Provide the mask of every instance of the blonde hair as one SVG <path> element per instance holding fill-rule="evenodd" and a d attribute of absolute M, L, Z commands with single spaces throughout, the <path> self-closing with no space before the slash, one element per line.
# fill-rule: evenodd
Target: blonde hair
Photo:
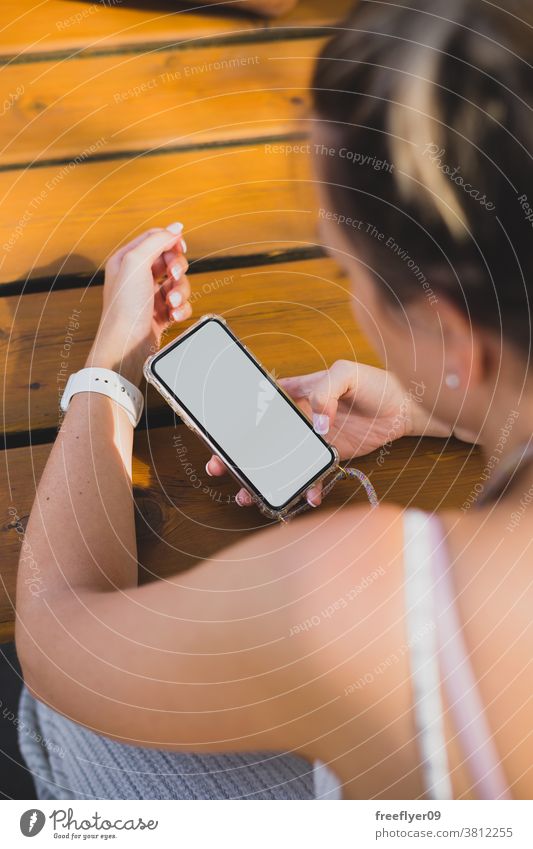
<path fill-rule="evenodd" d="M 319 128 L 336 154 L 322 157 L 319 168 L 337 221 L 366 220 L 401 248 L 387 252 L 387 240 L 376 239 L 372 227 L 346 229 L 355 250 L 375 272 L 382 288 L 396 299 L 416 297 L 422 288 L 408 271 L 416 267 L 431 286 L 464 307 L 474 321 L 503 331 L 529 350 L 531 328 L 528 287 L 533 284 L 533 221 L 532 170 L 533 126 L 528 99 L 533 88 L 532 3 L 525 0 L 508 0 L 504 9 L 486 0 L 449 0 L 444 11 L 440 0 L 402 0 L 402 6 L 362 1 L 321 52 L 313 79 L 314 109 Z M 387 161 L 390 166 L 377 172 L 361 164 L 370 161 Z"/>
<path fill-rule="evenodd" d="M 452 186 L 440 169 L 435 167 L 429 157 L 425 155 L 426 145 L 431 144 L 444 149 L 443 120 L 440 112 L 435 81 L 438 75 L 439 57 L 437 45 L 416 47 L 410 62 L 410 72 L 400 79 L 396 94 L 397 100 L 390 105 L 388 112 L 388 125 L 392 158 L 396 165 L 396 175 L 400 193 L 406 201 L 411 202 L 417 195 L 425 202 L 428 213 L 440 215 L 452 234 L 459 239 L 465 236 L 466 219 L 461 203 Z M 443 28 L 438 31 L 443 44 L 445 35 Z"/>

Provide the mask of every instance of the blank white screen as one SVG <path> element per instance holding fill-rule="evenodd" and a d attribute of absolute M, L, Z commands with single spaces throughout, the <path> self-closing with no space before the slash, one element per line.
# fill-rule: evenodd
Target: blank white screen
<path fill-rule="evenodd" d="M 332 461 L 332 453 L 236 343 L 218 321 L 208 321 L 154 364 L 153 370 L 159 378 L 226 453 L 234 466 L 241 470 L 272 507 L 280 507 L 288 501 Z"/>

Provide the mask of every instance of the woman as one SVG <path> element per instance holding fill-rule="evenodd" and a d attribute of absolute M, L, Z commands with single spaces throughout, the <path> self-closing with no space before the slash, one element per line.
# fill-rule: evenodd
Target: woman
<path fill-rule="evenodd" d="M 533 256 L 527 193 L 531 180 L 532 127 L 524 101 L 531 86 L 530 6 L 516 1 L 503 11 L 480 0 L 457 0 L 439 17 L 439 2 L 398 6 L 364 4 L 328 45 L 317 63 L 313 128 L 324 243 L 352 277 L 356 316 L 390 371 L 343 362 L 325 372 L 287 380 L 285 386 L 347 458 L 387 442 L 394 421 L 396 434 L 471 434 L 483 447 L 488 464 L 477 505 L 432 516 L 390 505 L 317 512 L 234 545 L 221 556 L 169 581 L 138 587 L 131 479 L 132 424 L 123 409 L 102 394 L 75 394 L 39 486 L 26 534 L 35 561 L 41 564 L 47 591 L 33 598 L 20 575 L 18 594 L 17 644 L 27 688 L 64 726 L 59 714 L 109 739 L 167 753 L 296 753 L 309 763 L 320 763 L 317 796 L 417 798 L 533 796 L 529 738 L 533 731 L 529 666 L 533 654 L 530 528 L 524 494 L 533 490 L 533 388 L 529 371 L 530 322 L 529 295 Z M 111 369 L 137 384 L 144 360 L 169 320 L 185 320 L 191 313 L 178 227 L 142 235 L 107 264 L 102 319 L 87 365 Z M 162 289 L 153 283 L 167 266 L 177 280 Z M 225 471 L 214 457 L 207 466 L 212 475 Z M 317 490 L 307 494 L 312 505 L 321 499 Z"/>

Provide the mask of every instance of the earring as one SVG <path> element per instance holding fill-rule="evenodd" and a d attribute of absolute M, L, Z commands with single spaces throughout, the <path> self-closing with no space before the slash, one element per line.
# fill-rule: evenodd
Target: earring
<path fill-rule="evenodd" d="M 445 377 L 445 382 L 446 386 L 450 389 L 457 389 L 460 384 L 460 379 L 457 373 L 448 373 Z"/>

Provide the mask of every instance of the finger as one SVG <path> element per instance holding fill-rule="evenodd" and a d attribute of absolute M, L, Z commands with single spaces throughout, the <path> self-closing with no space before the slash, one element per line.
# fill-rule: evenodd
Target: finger
<path fill-rule="evenodd" d="M 317 483 L 308 489 L 306 493 L 306 499 L 308 504 L 312 507 L 317 507 L 321 504 L 322 498 L 322 483 Z"/>
<path fill-rule="evenodd" d="M 338 407 L 338 400 L 352 388 L 353 374 L 353 364 L 343 361 L 338 361 L 323 374 L 309 393 L 308 398 L 312 410 L 313 426 L 316 432 L 322 435 L 326 435 L 335 419 Z"/>
<path fill-rule="evenodd" d="M 343 392 L 341 383 L 338 379 L 338 375 L 333 373 L 333 369 L 310 374 L 286 378 L 279 380 L 281 387 L 294 399 L 299 400 L 306 399 L 310 407 L 310 411 L 315 431 L 321 435 L 327 435 L 336 415 L 338 398 Z"/>
<path fill-rule="evenodd" d="M 165 277 L 171 274 L 170 270 L 176 263 L 180 254 L 179 250 L 177 248 L 170 251 L 165 251 L 162 256 L 157 262 L 163 267 L 163 273 Z"/>
<path fill-rule="evenodd" d="M 184 321 L 192 316 L 192 307 L 188 301 L 176 308 L 169 311 L 170 317 L 171 320 L 177 322 Z"/>
<path fill-rule="evenodd" d="M 206 471 L 208 475 L 213 476 L 221 476 L 227 473 L 227 468 L 223 461 L 216 455 L 212 455 L 206 464 Z"/>
<path fill-rule="evenodd" d="M 185 275 L 178 284 L 174 283 L 171 279 L 167 279 L 157 287 L 155 294 L 154 305 L 155 314 L 159 322 L 165 323 L 171 320 L 171 312 L 187 303 L 191 294 L 191 287 L 188 279 Z"/>
<path fill-rule="evenodd" d="M 165 264 L 164 277 L 160 284 L 159 292 L 165 302 L 171 290 L 177 286 L 185 284 L 186 297 L 182 300 L 187 300 L 190 295 L 190 285 L 185 275 L 189 265 L 183 256 L 174 261 L 171 270 Z"/>
<path fill-rule="evenodd" d="M 235 497 L 236 504 L 241 507 L 248 507 L 253 505 L 254 501 L 251 495 L 245 488 L 241 488 L 237 493 Z"/>
<path fill-rule="evenodd" d="M 167 271 L 168 277 L 173 279 L 175 281 L 179 281 L 187 271 L 189 267 L 188 261 L 183 254 L 179 253 L 171 256 L 170 262 L 167 262 Z M 169 254 L 165 254 L 166 257 Z"/>
<path fill-rule="evenodd" d="M 162 256 L 157 259 L 153 269 L 154 277 L 156 279 L 168 274 L 168 268 L 175 263 L 177 256 L 183 253 L 182 244 L 184 239 L 181 239 L 172 250 L 164 252 Z M 166 229 L 177 235 L 181 235 L 183 231 L 183 224 L 176 222 L 166 226 Z"/>
<path fill-rule="evenodd" d="M 177 255 L 185 256 L 187 247 L 185 240 L 184 241 L 183 236 L 176 245 L 171 251 L 166 252 L 163 256 L 166 263 L 170 265 Z"/>
<path fill-rule="evenodd" d="M 154 280 L 163 282 L 167 277 L 168 273 L 168 269 L 167 264 L 164 258 L 166 253 L 161 256 L 157 258 L 152 266 L 152 272 Z"/>
<path fill-rule="evenodd" d="M 206 465 L 206 472 L 211 476 L 221 476 L 227 473 L 227 467 L 218 455 L 212 455 Z M 235 500 L 238 506 L 245 507 L 251 506 L 254 502 L 253 498 L 245 488 L 242 488 L 236 493 Z"/>
<path fill-rule="evenodd" d="M 173 285 L 167 292 L 166 297 L 166 301 L 169 309 L 174 309 L 179 307 L 189 300 L 191 293 L 191 288 L 187 277 L 184 277 L 182 281 L 177 285 Z"/>
<path fill-rule="evenodd" d="M 281 378 L 278 382 L 286 392 L 293 398 L 307 398 L 314 388 L 316 384 L 327 372 L 323 371 L 317 372 L 305 375 Z"/>

